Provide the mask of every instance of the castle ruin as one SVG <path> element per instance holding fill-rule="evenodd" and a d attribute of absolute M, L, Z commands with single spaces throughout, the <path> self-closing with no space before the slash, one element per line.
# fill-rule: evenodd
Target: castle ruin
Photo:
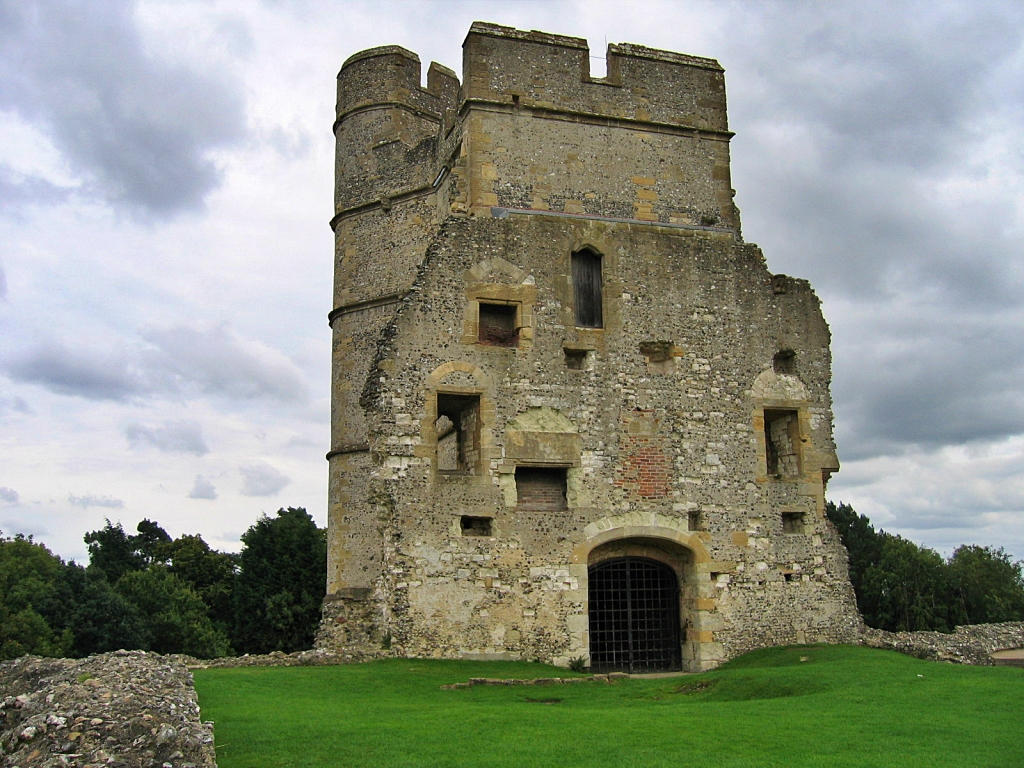
<path fill-rule="evenodd" d="M 338 74 L 334 306 L 327 596 L 318 644 L 332 650 L 449 658 L 538 659 L 564 665 L 581 656 L 594 670 L 706 670 L 755 647 L 806 642 L 857 642 L 859 623 L 842 545 L 823 514 L 825 482 L 839 468 L 832 437 L 830 334 L 808 282 L 769 272 L 759 247 L 743 241 L 732 195 L 724 71 L 714 60 L 626 44 L 607 46 L 607 76 L 591 77 L 586 40 L 474 22 L 464 44 L 463 78 L 433 62 L 423 88 L 419 58 L 399 46 L 376 48 L 350 56 Z"/>

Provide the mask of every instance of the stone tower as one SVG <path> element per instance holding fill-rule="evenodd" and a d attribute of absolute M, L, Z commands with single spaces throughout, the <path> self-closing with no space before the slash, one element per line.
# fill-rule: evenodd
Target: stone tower
<path fill-rule="evenodd" d="M 328 584 L 319 646 L 353 652 L 418 656 L 539 659 L 563 664 L 582 656 L 597 670 L 707 669 L 752 648 L 786 643 L 855 641 L 859 623 L 842 546 L 823 514 L 825 481 L 838 467 L 832 436 L 829 331 L 808 282 L 768 272 L 761 250 L 743 241 L 732 194 L 723 69 L 713 60 L 626 44 L 608 46 L 606 78 L 591 78 L 586 40 L 474 22 L 464 44 L 463 78 L 432 62 L 424 89 L 417 55 L 392 45 L 349 57 L 338 74 L 334 304 Z"/>

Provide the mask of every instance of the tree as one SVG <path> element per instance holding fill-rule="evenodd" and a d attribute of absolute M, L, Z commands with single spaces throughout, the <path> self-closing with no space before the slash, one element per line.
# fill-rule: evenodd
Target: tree
<path fill-rule="evenodd" d="M 226 632 L 230 632 L 234 618 L 233 594 L 236 572 L 235 558 L 231 555 L 211 549 L 200 536 L 183 535 L 165 547 L 170 572 L 189 584 L 207 606 L 209 615 L 215 626 Z"/>
<path fill-rule="evenodd" d="M 49 656 L 63 656 L 70 649 L 73 638 L 69 632 L 55 632 L 35 606 L 53 598 L 57 580 L 63 567 L 63 561 L 41 544 L 19 534 L 12 538 L 0 537 L 0 659 L 14 658 L 27 653 Z"/>
<path fill-rule="evenodd" d="M 209 619 L 206 606 L 198 595 L 182 580 L 173 574 L 164 566 L 155 565 L 145 570 L 127 573 L 116 583 L 116 590 L 137 608 L 143 620 L 146 649 L 162 653 L 183 653 L 202 658 L 225 656 L 231 653 L 230 643 L 225 633 L 216 629 Z"/>
<path fill-rule="evenodd" d="M 973 545 L 964 545 L 955 550 L 949 561 L 954 593 L 964 618 L 964 623 L 984 623 L 1014 621 L 1024 621 L 1024 562 L 1012 562 L 1010 555 L 1001 548 L 996 548 Z"/>
<path fill-rule="evenodd" d="M 138 554 L 146 566 L 158 563 L 165 563 L 169 554 L 168 550 L 172 540 L 165 530 L 155 522 L 144 518 L 137 526 L 137 535 L 130 538 Z"/>
<path fill-rule="evenodd" d="M 73 642 L 69 655 L 79 657 L 121 649 L 145 649 L 147 645 L 147 633 L 142 617 L 138 609 L 111 586 L 102 570 L 92 567 L 86 569 L 71 561 L 65 566 L 56 582 L 53 598 L 40 606 L 40 611 L 54 629 L 73 633 Z"/>
<path fill-rule="evenodd" d="M 115 527 L 108 518 L 103 529 L 86 533 L 84 539 L 88 546 L 91 567 L 97 568 L 104 572 L 110 584 L 116 583 L 125 573 L 140 570 L 146 566 L 146 560 L 138 548 L 138 544 L 134 537 L 127 535 L 119 522 Z"/>
<path fill-rule="evenodd" d="M 1024 562 L 1014 563 L 1004 549 L 969 545 L 959 547 L 947 561 L 935 551 L 873 527 L 866 516 L 857 514 L 849 504 L 826 504 L 826 515 L 835 525 L 849 554 L 850 578 L 856 594 L 858 608 L 868 626 L 893 631 L 935 630 L 948 632 L 959 624 L 1024 620 Z"/>
<path fill-rule="evenodd" d="M 877 533 L 867 517 L 859 514 L 848 504 L 828 502 L 826 506 L 826 516 L 836 527 L 849 555 L 849 576 L 855 590 L 859 594 L 865 572 L 872 563 L 877 563 L 881 558 L 884 538 L 884 534 Z"/>
<path fill-rule="evenodd" d="M 289 508 L 278 511 L 275 519 L 263 516 L 242 535 L 243 548 L 238 557 L 239 570 L 234 594 L 235 618 L 233 641 L 238 652 L 263 653 L 277 650 L 289 652 L 311 648 L 319 621 L 326 580 L 326 539 L 324 530 L 318 528 L 304 508 Z"/>
<path fill-rule="evenodd" d="M 901 537 L 880 532 L 881 552 L 879 559 L 867 565 L 858 595 L 858 605 L 867 624 L 892 631 L 915 631 L 924 630 L 951 631 L 956 623 L 955 614 L 951 614 L 951 587 L 946 566 L 941 556 L 933 550 L 921 547 Z"/>

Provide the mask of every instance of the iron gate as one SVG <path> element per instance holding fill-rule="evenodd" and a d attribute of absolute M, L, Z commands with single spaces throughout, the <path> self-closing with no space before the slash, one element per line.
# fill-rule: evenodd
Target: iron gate
<path fill-rule="evenodd" d="M 595 671 L 655 672 L 681 669 L 679 598 L 678 578 L 672 568 L 657 561 L 635 557 L 624 557 L 606 561 L 589 568 L 589 616 L 591 668 Z"/>

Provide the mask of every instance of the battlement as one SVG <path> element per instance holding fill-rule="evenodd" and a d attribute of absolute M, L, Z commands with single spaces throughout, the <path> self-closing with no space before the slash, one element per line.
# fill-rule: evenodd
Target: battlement
<path fill-rule="evenodd" d="M 426 89 L 421 87 L 421 63 L 418 55 L 399 46 L 392 45 L 369 49 L 356 53 L 345 61 L 338 74 L 337 117 L 339 121 L 351 112 L 368 107 L 382 105 L 402 105 L 441 122 L 458 107 L 459 79 L 452 70 L 433 61 L 428 69 Z"/>
<path fill-rule="evenodd" d="M 724 71 L 716 60 L 650 48 L 633 44 L 609 44 L 607 51 L 607 75 L 603 78 L 591 77 L 589 48 L 586 40 L 534 31 L 528 32 L 498 25 L 474 22 L 464 43 L 463 99 L 494 102 L 691 127 L 709 131 L 727 131 Z"/>

